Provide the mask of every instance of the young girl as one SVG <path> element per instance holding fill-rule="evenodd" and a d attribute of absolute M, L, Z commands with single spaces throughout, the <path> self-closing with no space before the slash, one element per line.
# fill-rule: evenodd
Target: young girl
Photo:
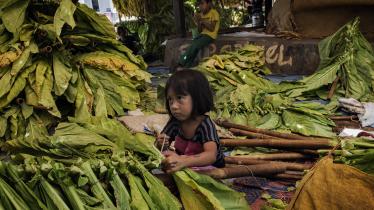
<path fill-rule="evenodd" d="M 166 172 L 171 173 L 187 167 L 206 166 L 212 165 L 216 167 L 224 167 L 224 157 L 222 152 L 218 135 L 214 124 L 210 118 L 206 113 L 210 111 L 213 107 L 213 95 L 206 77 L 200 72 L 192 70 L 182 70 L 173 74 L 166 83 L 165 94 L 167 96 L 166 107 L 171 118 L 161 133 L 157 138 L 157 146 L 166 148 L 171 141 L 175 141 L 175 152 L 171 151 L 164 151 L 165 159 L 163 163 Z"/>

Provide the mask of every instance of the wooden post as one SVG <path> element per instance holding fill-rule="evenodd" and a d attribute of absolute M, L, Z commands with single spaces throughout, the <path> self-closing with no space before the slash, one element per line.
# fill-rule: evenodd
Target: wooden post
<path fill-rule="evenodd" d="M 265 0 L 265 20 L 267 25 L 267 19 L 268 15 L 270 12 L 272 7 L 273 1 L 274 0 Z"/>
<path fill-rule="evenodd" d="M 186 35 L 185 18 L 184 9 L 184 5 L 183 0 L 173 0 L 173 8 L 175 19 L 176 27 L 176 31 L 177 35 L 181 37 L 185 37 Z"/>

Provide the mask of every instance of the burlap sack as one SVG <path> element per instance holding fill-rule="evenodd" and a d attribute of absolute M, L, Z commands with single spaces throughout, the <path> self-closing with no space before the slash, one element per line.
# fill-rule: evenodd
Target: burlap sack
<path fill-rule="evenodd" d="M 322 38 L 330 35 L 337 31 L 342 26 L 356 17 L 361 17 L 360 30 L 368 40 L 374 40 L 374 17 L 373 13 L 374 7 L 374 0 L 307 0 L 277 0 L 274 4 L 272 10 L 268 16 L 266 33 L 276 34 L 283 31 L 290 31 L 295 32 L 306 38 Z"/>
<path fill-rule="evenodd" d="M 334 164 L 331 157 L 325 157 L 318 162 L 304 177 L 299 185 L 294 197 L 287 208 L 289 210 L 360 210 L 374 209 L 374 176 L 365 173 L 353 167 L 342 164 Z"/>
<path fill-rule="evenodd" d="M 168 121 L 169 119 L 169 115 L 165 114 L 153 114 L 155 115 L 143 116 L 124 116 L 117 118 L 118 120 L 133 132 L 136 133 L 140 133 L 157 132 L 161 132 L 164 127 Z"/>

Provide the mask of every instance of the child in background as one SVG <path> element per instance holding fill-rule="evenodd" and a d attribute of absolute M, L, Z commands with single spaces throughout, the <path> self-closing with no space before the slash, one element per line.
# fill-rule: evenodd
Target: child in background
<path fill-rule="evenodd" d="M 191 44 L 189 48 L 180 57 L 178 62 L 180 67 L 176 70 L 182 69 L 183 66 L 188 68 L 193 66 L 194 59 L 195 59 L 199 51 L 210 44 L 214 42 L 217 37 L 220 24 L 220 20 L 219 13 L 212 6 L 212 0 L 198 0 L 197 2 L 201 12 L 194 15 L 194 20 L 200 33 L 200 35 L 193 39 Z"/>
<path fill-rule="evenodd" d="M 159 148 L 167 148 L 170 142 L 174 141 L 175 152 L 169 151 L 164 152 L 165 158 L 163 162 L 164 168 L 167 173 L 171 173 L 182 169 L 186 167 L 190 167 L 207 166 L 211 165 L 217 167 L 225 167 L 223 152 L 222 152 L 219 138 L 214 124 L 207 114 L 213 107 L 213 95 L 206 77 L 200 72 L 192 70 L 181 70 L 173 74 L 167 82 L 165 90 L 166 99 L 166 107 L 170 115 L 170 119 L 161 133 L 157 138 L 157 144 Z"/>

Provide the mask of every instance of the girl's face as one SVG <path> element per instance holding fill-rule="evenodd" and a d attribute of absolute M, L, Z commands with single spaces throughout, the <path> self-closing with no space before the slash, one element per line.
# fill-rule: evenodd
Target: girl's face
<path fill-rule="evenodd" d="M 171 89 L 169 89 L 167 93 L 167 98 L 171 113 L 173 117 L 180 121 L 184 121 L 190 119 L 193 107 L 193 103 L 191 95 L 187 94 L 188 95 L 178 95 Z"/>

